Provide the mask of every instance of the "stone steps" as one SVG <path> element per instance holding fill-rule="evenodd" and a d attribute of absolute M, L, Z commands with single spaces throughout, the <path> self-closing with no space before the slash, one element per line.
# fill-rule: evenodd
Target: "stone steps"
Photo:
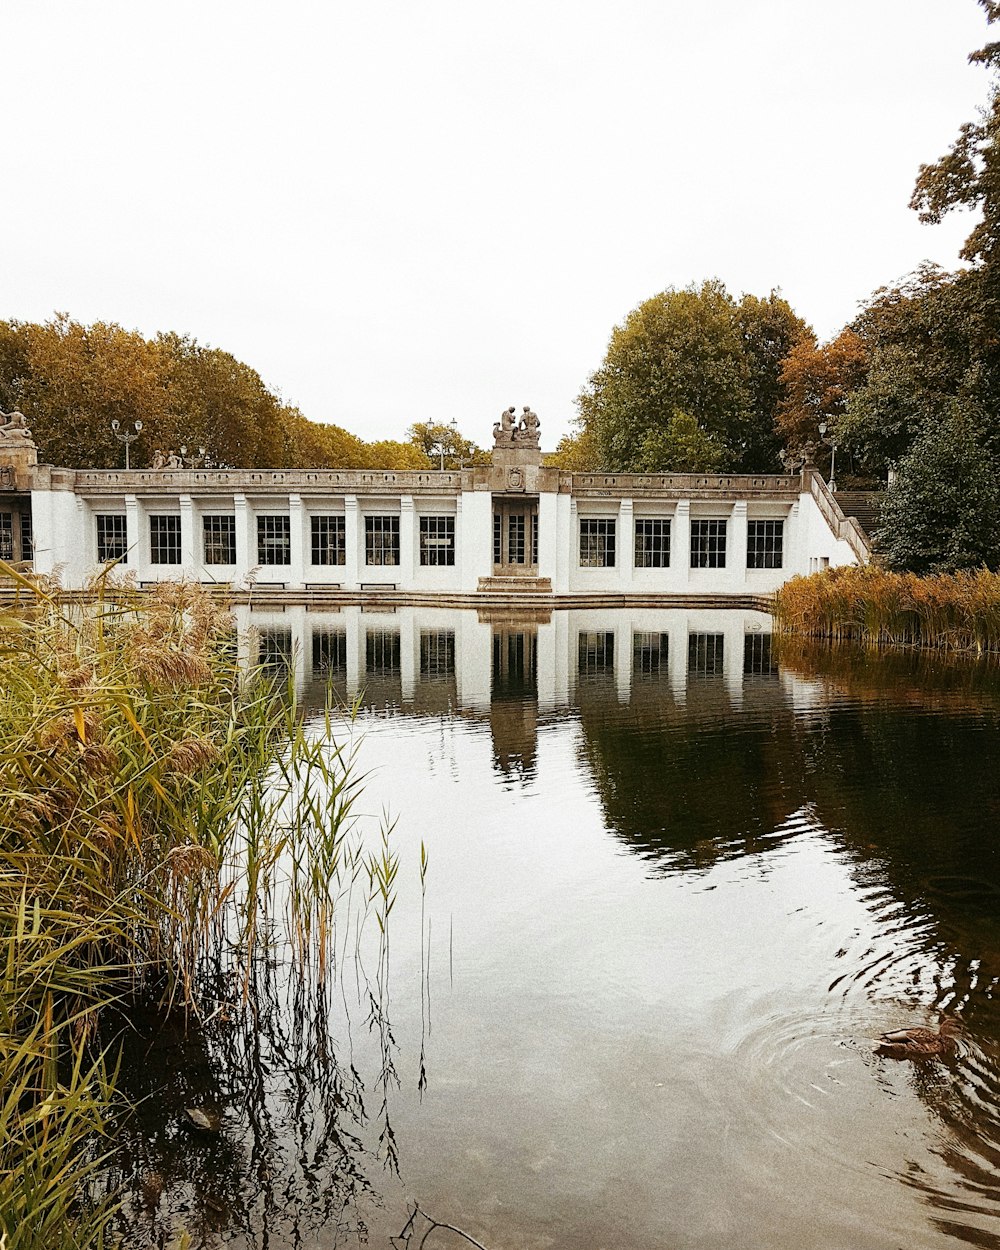
<path fill-rule="evenodd" d="M 484 594 L 502 594 L 506 595 L 515 594 L 541 594 L 552 595 L 551 578 L 511 576 L 491 576 L 489 577 L 480 577 L 478 581 L 478 592 Z"/>
<path fill-rule="evenodd" d="M 854 517 L 871 540 L 878 529 L 880 492 L 872 491 L 837 490 L 835 498 L 845 516 Z"/>

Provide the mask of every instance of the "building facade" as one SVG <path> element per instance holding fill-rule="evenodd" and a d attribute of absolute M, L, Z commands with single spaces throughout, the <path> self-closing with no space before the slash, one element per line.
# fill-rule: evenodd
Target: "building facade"
<path fill-rule="evenodd" d="M 0 480 L 0 557 L 31 562 L 37 572 L 58 575 L 66 589 L 81 589 L 111 561 L 142 584 L 182 578 L 213 585 L 344 596 L 374 594 L 445 598 L 497 596 L 584 599 L 591 597 L 765 597 L 794 574 L 868 559 L 868 542 L 855 521 L 844 517 L 819 474 L 808 465 L 795 475 L 728 475 L 572 473 L 543 466 L 535 432 L 522 440 L 498 424 L 492 465 L 440 471 L 154 469 L 74 470 L 37 465 L 23 439 L 0 440 L 0 465 L 10 469 Z"/>

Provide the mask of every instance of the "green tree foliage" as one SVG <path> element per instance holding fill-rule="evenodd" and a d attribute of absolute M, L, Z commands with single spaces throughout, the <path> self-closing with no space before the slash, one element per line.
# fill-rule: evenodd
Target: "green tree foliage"
<path fill-rule="evenodd" d="M 425 457 L 428 465 L 437 468 L 452 469 L 490 462 L 489 453 L 482 450 L 471 440 L 464 438 L 454 423 L 428 422 L 414 423 L 407 431 L 408 442 Z"/>
<path fill-rule="evenodd" d="M 612 334 L 605 359 L 577 400 L 583 425 L 598 447 L 602 464 L 614 471 L 648 471 L 678 469 L 681 458 L 692 471 L 721 468 L 771 471 L 777 444 L 774 434 L 775 407 L 780 390 L 780 365 L 792 343 L 809 331 L 775 292 L 766 300 L 747 297 L 738 305 L 719 281 L 707 281 L 699 288 L 669 289 L 641 303 Z M 684 415 L 683 428 L 672 434 L 672 426 Z M 689 422 L 693 421 L 701 435 L 693 439 Z"/>
<path fill-rule="evenodd" d="M 964 124 L 950 150 L 935 163 L 921 165 L 911 202 L 923 221 L 937 223 L 954 208 L 979 209 L 983 215 L 966 240 L 962 253 L 964 259 L 994 267 L 1000 244 L 1000 87 L 994 82 L 988 104 L 978 121 Z M 970 54 L 969 61 L 984 65 L 995 73 L 1000 67 L 1000 42 L 995 41 Z M 995 0 L 978 0 L 991 24 L 1000 20 L 1000 4 Z"/>
<path fill-rule="evenodd" d="M 951 274 L 932 266 L 924 266 L 902 285 L 877 292 L 852 326 L 862 343 L 867 361 L 865 380 L 850 394 L 846 413 L 839 424 L 842 438 L 870 473 L 881 474 L 905 453 L 928 424 L 937 422 L 943 407 L 954 399 L 967 406 L 971 415 L 1000 412 L 1000 357 L 985 275 L 977 268 Z M 985 441 L 992 446 L 1000 434 L 988 420 L 978 416 Z"/>
<path fill-rule="evenodd" d="M 555 451 L 545 456 L 546 466 L 574 472 L 591 472 L 601 468 L 601 459 L 600 452 L 592 426 L 580 420 L 576 421 L 577 428 L 574 432 L 562 436 Z"/>
<path fill-rule="evenodd" d="M 929 423 L 900 462 L 882 510 L 878 536 L 882 555 L 890 567 L 924 574 L 945 573 L 985 566 L 994 571 L 1000 567 L 1000 488 L 993 464 L 983 456 L 978 433 L 979 423 L 971 419 L 967 407 L 954 402 L 943 411 L 940 421 Z"/>

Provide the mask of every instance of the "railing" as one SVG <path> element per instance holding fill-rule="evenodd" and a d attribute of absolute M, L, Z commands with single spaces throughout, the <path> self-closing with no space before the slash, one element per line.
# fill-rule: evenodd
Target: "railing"
<path fill-rule="evenodd" d="M 847 542 L 858 561 L 863 564 L 869 562 L 872 556 L 872 549 L 865 533 L 855 517 L 846 517 L 821 475 L 815 468 L 808 468 L 803 471 L 803 477 L 807 480 L 810 493 L 831 530 L 837 538 Z"/>
<path fill-rule="evenodd" d="M 74 487 L 78 493 L 106 493 L 117 490 L 128 493 L 161 489 L 183 493 L 220 489 L 230 492 L 278 490 L 282 492 L 321 491 L 332 493 L 351 493 L 362 490 L 403 494 L 423 490 L 460 490 L 462 478 L 461 471 L 419 470 L 399 471 L 381 470 L 292 469 L 149 469 L 125 471 L 113 470 L 80 470 L 59 479 Z"/>
<path fill-rule="evenodd" d="M 626 495 L 650 491 L 686 497 L 695 497 L 705 494 L 715 495 L 721 492 L 741 496 L 759 495 L 796 497 L 800 489 L 799 478 L 786 475 L 752 474 L 614 473 L 572 473 L 572 492 L 578 494 L 603 492 Z"/>

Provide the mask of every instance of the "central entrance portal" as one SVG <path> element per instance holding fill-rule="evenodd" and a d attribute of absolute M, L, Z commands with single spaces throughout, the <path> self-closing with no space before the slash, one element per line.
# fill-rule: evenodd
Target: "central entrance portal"
<path fill-rule="evenodd" d="M 493 564 L 495 576 L 537 576 L 538 552 L 538 534 L 537 529 L 538 509 L 537 500 L 520 499 L 514 500 L 495 500 L 493 516 Z"/>

